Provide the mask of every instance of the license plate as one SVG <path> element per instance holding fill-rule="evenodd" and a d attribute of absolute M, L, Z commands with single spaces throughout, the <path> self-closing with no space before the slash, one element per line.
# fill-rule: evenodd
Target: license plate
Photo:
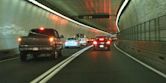
<path fill-rule="evenodd" d="M 36 47 L 35 48 L 34 46 L 33 51 L 38 51 L 40 49 Z"/>
<path fill-rule="evenodd" d="M 99 45 L 100 48 L 104 48 L 104 45 Z"/>
<path fill-rule="evenodd" d="M 104 44 L 104 42 L 100 42 L 100 44 Z"/>

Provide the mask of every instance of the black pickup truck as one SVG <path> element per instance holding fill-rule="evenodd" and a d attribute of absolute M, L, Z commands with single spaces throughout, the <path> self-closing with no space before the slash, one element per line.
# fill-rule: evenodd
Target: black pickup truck
<path fill-rule="evenodd" d="M 49 55 L 50 55 L 50 57 L 54 58 L 54 59 L 59 57 L 62 56 L 62 52 L 61 54 L 63 48 L 63 44 L 61 40 L 62 37 L 63 39 L 63 36 L 59 36 L 59 34 L 55 29 L 45 28 L 40 28 L 38 29 L 31 29 L 28 36 L 23 36 L 18 39 L 19 43 L 19 45 L 20 57 L 21 61 L 26 61 L 27 59 L 27 55 L 31 54 L 35 58 L 36 58 L 42 54 Z"/>

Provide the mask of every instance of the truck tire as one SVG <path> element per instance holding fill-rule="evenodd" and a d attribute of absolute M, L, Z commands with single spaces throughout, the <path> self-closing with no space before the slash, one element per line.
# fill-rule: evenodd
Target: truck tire
<path fill-rule="evenodd" d="M 51 58 L 56 59 L 58 58 L 58 52 L 57 51 L 53 51 L 51 55 Z"/>
<path fill-rule="evenodd" d="M 27 61 L 27 54 L 25 53 L 20 53 L 20 60 L 23 62 Z"/>
<path fill-rule="evenodd" d="M 58 51 L 58 58 L 61 57 L 62 57 L 62 50 Z"/>

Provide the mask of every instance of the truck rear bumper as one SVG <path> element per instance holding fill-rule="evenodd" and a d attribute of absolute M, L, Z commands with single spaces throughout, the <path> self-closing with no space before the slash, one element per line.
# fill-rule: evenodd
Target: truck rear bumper
<path fill-rule="evenodd" d="M 54 49 L 51 47 L 41 47 L 43 48 L 38 47 L 35 47 L 31 48 L 19 48 L 20 51 L 38 51 L 42 50 L 40 51 L 45 50 L 49 50 L 47 51 L 52 50 Z"/>
<path fill-rule="evenodd" d="M 19 50 L 21 52 L 52 52 L 54 49 L 55 48 L 47 46 L 37 47 L 21 47 L 20 45 Z"/>

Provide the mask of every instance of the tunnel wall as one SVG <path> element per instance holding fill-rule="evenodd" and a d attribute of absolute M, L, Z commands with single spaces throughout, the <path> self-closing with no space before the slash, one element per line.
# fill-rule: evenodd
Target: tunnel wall
<path fill-rule="evenodd" d="M 120 20 L 119 21 L 119 26 L 121 31 L 119 35 L 119 37 L 118 46 L 132 55 L 139 58 L 149 64 L 154 66 L 156 68 L 166 73 L 166 34 L 166 13 L 165 8 L 166 10 L 166 4 L 165 0 L 131 0 L 121 16 Z"/>
<path fill-rule="evenodd" d="M 85 27 L 79 25 L 66 20 L 58 16 L 52 14 L 32 4 L 27 2 L 24 0 L 0 0 L 0 39 L 0 50 L 3 49 L 7 49 L 16 48 L 17 46 L 16 38 L 20 36 L 27 35 L 30 29 L 35 28 L 37 28 L 41 26 L 48 28 L 54 28 L 59 31 L 59 33 L 64 35 L 66 38 L 74 36 L 77 33 L 83 33 L 87 35 L 89 37 L 94 37 L 94 35 L 98 34 L 102 34 L 98 30 L 92 29 Z"/>
<path fill-rule="evenodd" d="M 20 36 L 26 36 L 28 33 L 30 29 L 35 28 L 43 27 L 50 28 L 55 28 L 62 36 L 63 34 L 65 38 L 69 37 L 73 37 L 76 33 L 84 33 L 87 37 L 92 38 L 90 37 L 95 37 L 96 34 L 106 34 L 96 29 L 86 28 L 88 27 L 81 26 L 70 21 L 63 19 L 63 18 L 53 14 L 35 5 L 30 3 L 25 0 L 0 0 L 0 54 L 1 56 L 7 54 L 9 49 L 11 52 L 12 53 L 17 51 L 18 44 L 17 43 L 17 38 Z"/>

